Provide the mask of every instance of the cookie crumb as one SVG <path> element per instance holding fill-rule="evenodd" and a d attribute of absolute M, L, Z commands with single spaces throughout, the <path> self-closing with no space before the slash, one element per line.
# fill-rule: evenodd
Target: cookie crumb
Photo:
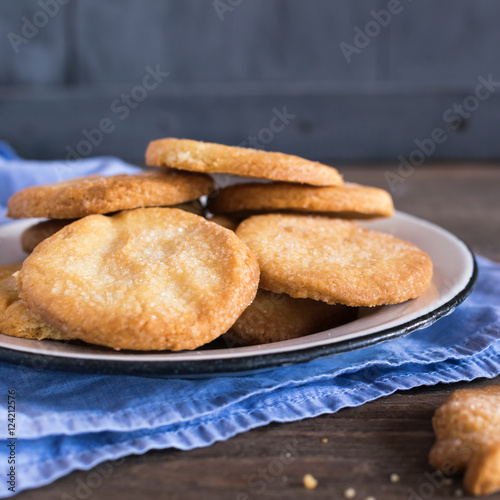
<path fill-rule="evenodd" d="M 305 474 L 303 478 L 303 483 L 306 489 L 314 489 L 318 486 L 318 481 L 315 479 L 313 475 L 309 474 Z"/>
<path fill-rule="evenodd" d="M 323 438 L 322 441 L 322 443 L 328 443 L 328 438 Z"/>
<path fill-rule="evenodd" d="M 453 484 L 453 479 L 451 478 L 446 478 L 444 482 L 445 485 L 449 485 L 448 486 Z"/>
<path fill-rule="evenodd" d="M 356 494 L 356 492 L 354 488 L 349 488 L 344 491 L 344 497 L 347 498 L 354 498 Z"/>
<path fill-rule="evenodd" d="M 392 483 L 396 483 L 400 481 L 400 476 L 398 474 L 394 473 L 390 475 L 390 482 Z"/>
<path fill-rule="evenodd" d="M 462 497 L 464 494 L 463 490 L 459 488 L 455 490 L 454 495 L 456 497 Z"/>

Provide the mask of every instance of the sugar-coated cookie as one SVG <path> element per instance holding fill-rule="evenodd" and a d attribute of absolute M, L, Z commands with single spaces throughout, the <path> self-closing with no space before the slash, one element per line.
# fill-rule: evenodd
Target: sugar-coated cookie
<path fill-rule="evenodd" d="M 294 156 L 281 153 L 264 151 L 247 148 L 237 147 L 185 139 L 166 138 L 150 142 L 146 152 L 146 164 L 150 166 L 163 167 L 169 167 L 182 170 L 210 173 L 224 173 L 242 176 L 323 186 L 341 185 L 343 181 L 341 176 L 335 168 Z"/>
<path fill-rule="evenodd" d="M 21 269 L 22 263 L 0 266 L 0 333 L 11 336 L 29 339 L 49 339 L 62 340 L 66 339 L 65 335 L 44 322 L 37 319 L 28 311 L 23 301 L 19 300 L 19 295 L 16 280 L 13 275 Z"/>
<path fill-rule="evenodd" d="M 391 196 L 387 191 L 378 188 L 363 186 L 351 183 L 345 183 L 341 186 L 329 187 L 317 187 L 279 182 L 266 184 L 256 183 L 237 184 L 220 190 L 216 195 L 209 200 L 208 209 L 215 214 L 224 214 L 247 215 L 259 213 L 281 211 L 290 212 L 331 214 L 337 217 L 348 218 L 365 218 L 381 216 L 388 217 L 393 215 L 394 208 Z"/>
<path fill-rule="evenodd" d="M 342 304 L 350 306 L 372 306 L 399 303 L 418 296 L 428 287 L 432 277 L 432 263 L 428 255 L 414 245 L 387 234 L 363 228 L 350 221 L 317 216 L 270 214 L 250 217 L 238 226 L 236 233 L 253 251 L 259 262 L 261 270 L 261 288 L 277 293 L 285 293 L 296 298 L 310 298 L 333 304 Z"/>
<path fill-rule="evenodd" d="M 251 251 L 233 232 L 193 214 L 178 209 L 146 208 L 121 212 L 112 216 L 92 215 L 72 223 L 41 243 L 25 261 L 18 277 L 20 294 L 32 314 L 73 338 L 118 349 L 151 350 L 172 350 L 193 349 L 210 341 L 227 331 L 254 298 L 258 287 L 259 271 L 257 262 Z"/>
<path fill-rule="evenodd" d="M 104 214 L 132 208 L 156 206 L 171 206 L 190 201 L 213 192 L 213 181 L 209 175 L 170 171 L 146 171 L 136 175 L 96 176 L 84 177 L 58 183 L 29 187 L 14 194 L 8 202 L 8 217 L 16 218 L 42 217 L 56 219 L 66 219 L 79 218 L 92 214 Z"/>

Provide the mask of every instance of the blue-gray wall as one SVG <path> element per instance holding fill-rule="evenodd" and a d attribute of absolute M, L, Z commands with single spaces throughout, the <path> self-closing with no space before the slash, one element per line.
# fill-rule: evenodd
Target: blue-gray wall
<path fill-rule="evenodd" d="M 498 128 L 500 108 L 500 64 L 500 2 L 494 0 L 64 0 L 0 0 L 0 138 L 10 141 L 24 157 L 51 158 L 112 154 L 139 161 L 149 140 L 167 135 L 236 144 L 245 143 L 320 159 L 343 161 L 396 161 L 399 155 L 411 162 L 447 159 L 500 159 Z"/>

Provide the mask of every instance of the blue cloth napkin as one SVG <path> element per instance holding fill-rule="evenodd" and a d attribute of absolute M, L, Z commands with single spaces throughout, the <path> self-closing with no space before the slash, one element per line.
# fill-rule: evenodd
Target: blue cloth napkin
<path fill-rule="evenodd" d="M 10 389 L 16 390 L 16 492 L 49 483 L 75 469 L 89 469 L 104 461 L 152 450 L 172 447 L 185 450 L 208 445 L 270 422 L 287 422 L 334 412 L 345 407 L 353 407 L 400 390 L 419 386 L 497 376 L 500 371 L 500 265 L 479 257 L 479 279 L 474 292 L 456 311 L 428 328 L 391 342 L 302 364 L 249 375 L 200 379 L 157 379 L 128 376 L 92 375 L 48 371 L 0 363 L 0 420 L 4 439 L 0 447 L 0 498 L 12 495 L 5 480 L 8 469 L 9 441 L 7 437 L 7 394 Z M 5 184 L 16 190 L 29 184 L 58 180 L 59 171 L 54 171 L 51 163 L 25 162 L 17 158 L 8 148 L 0 147 L 4 159 L 0 161 L 1 205 L 9 194 Z M 133 168 L 112 157 L 77 162 L 61 172 L 66 178 L 102 171 L 108 173 L 127 172 Z M 85 483 L 89 492 L 117 464 L 104 466 Z"/>

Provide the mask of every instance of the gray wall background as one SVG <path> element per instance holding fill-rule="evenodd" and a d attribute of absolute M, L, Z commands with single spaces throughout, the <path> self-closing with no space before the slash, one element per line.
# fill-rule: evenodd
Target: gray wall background
<path fill-rule="evenodd" d="M 256 137 L 260 147 L 321 159 L 346 162 L 397 161 L 400 154 L 411 162 L 446 160 L 492 160 L 500 158 L 499 122 L 500 110 L 500 84 L 476 99 L 474 95 L 481 78 L 500 82 L 500 2 L 493 0 L 107 0 L 0 0 L 0 138 L 9 141 L 23 157 L 34 158 L 63 158 L 74 152 L 81 157 L 110 154 L 141 162 L 148 140 L 165 136 L 184 137 L 237 145 Z M 359 30 L 370 34 L 358 37 L 356 51 L 348 62 L 341 49 L 342 42 L 356 46 L 354 38 Z M 150 67 L 166 73 L 157 84 L 150 77 L 142 85 Z M 391 19 L 375 20 L 373 11 L 392 9 Z M 294 115 L 283 122 L 272 119 L 278 111 Z M 438 140 L 430 139 L 435 128 L 443 131 Z M 463 106 L 460 121 L 455 106 Z"/>

